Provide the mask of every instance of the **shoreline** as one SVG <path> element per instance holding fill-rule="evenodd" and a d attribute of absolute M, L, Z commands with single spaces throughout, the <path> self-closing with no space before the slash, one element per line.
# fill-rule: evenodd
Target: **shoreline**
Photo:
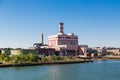
<path fill-rule="evenodd" d="M 104 56 L 100 58 L 92 58 L 92 60 L 104 60 L 102 61 L 107 60 L 120 60 L 120 56 Z"/>
<path fill-rule="evenodd" d="M 120 60 L 120 56 L 106 56 L 102 57 L 102 59 L 109 60 L 109 59 L 116 60 Z"/>
<path fill-rule="evenodd" d="M 95 62 L 92 60 L 82 60 L 84 61 L 78 60 L 74 60 L 76 61 L 62 61 L 48 62 L 34 62 L 24 63 L 10 64 L 0 64 L 0 67 L 18 67 L 31 66 L 37 66 L 44 65 L 48 65 L 61 64 L 71 64 L 82 63 Z"/>
<path fill-rule="evenodd" d="M 86 60 L 87 59 L 79 60 L 72 60 L 64 61 L 60 61 L 46 62 L 33 62 L 19 63 L 13 63 L 15 64 L 11 63 L 6 63 L 0 64 L 0 67 L 18 67 L 31 66 L 36 66 L 45 65 L 49 65 L 62 64 L 72 64 L 83 63 L 94 62 L 96 60 L 120 60 L 120 56 L 103 56 L 105 57 L 97 58 L 88 59 Z"/>

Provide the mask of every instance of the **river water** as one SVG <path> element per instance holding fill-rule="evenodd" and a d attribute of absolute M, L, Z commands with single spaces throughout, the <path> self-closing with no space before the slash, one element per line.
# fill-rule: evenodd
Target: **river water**
<path fill-rule="evenodd" d="M 22 67 L 12 67 L 0 68 L 0 80 L 120 80 L 120 61 L 114 60 L 109 60 L 105 61 L 96 61 L 92 63 L 85 63 L 73 64 L 51 65 L 38 66 Z"/>

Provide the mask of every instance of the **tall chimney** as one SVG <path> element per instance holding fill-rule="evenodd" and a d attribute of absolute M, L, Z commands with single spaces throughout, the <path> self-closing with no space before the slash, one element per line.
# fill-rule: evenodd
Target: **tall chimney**
<path fill-rule="evenodd" d="M 59 24 L 59 33 L 64 33 L 63 29 L 64 29 L 63 25 L 65 24 L 61 22 Z"/>
<path fill-rule="evenodd" d="M 42 32 L 41 37 L 41 43 L 43 46 L 44 42 L 44 36 Z"/>

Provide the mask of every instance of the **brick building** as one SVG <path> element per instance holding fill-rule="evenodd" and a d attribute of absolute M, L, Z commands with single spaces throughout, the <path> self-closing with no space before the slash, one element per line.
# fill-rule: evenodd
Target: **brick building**
<path fill-rule="evenodd" d="M 63 53 L 63 55 L 74 55 L 75 56 L 76 55 L 83 54 L 83 52 L 78 44 L 78 36 L 72 33 L 66 34 L 64 32 L 64 23 L 59 23 L 59 32 L 55 35 L 49 36 L 48 39 L 48 44 L 49 48 L 53 48 L 56 50 L 54 51 L 59 51 L 61 56 L 61 53 Z"/>

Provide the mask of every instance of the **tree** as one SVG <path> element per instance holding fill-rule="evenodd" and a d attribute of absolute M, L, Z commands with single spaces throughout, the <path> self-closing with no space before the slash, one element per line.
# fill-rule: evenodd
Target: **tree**
<path fill-rule="evenodd" d="M 36 54 L 30 53 L 26 56 L 30 59 L 27 59 L 31 62 L 35 62 L 38 61 L 39 58 Z"/>
<path fill-rule="evenodd" d="M 41 61 L 44 62 L 48 62 L 50 60 L 48 58 L 44 57 L 43 56 Z"/>
<path fill-rule="evenodd" d="M 19 63 L 20 61 L 20 56 L 18 55 L 12 55 L 11 58 L 12 62 L 15 63 Z"/>
<path fill-rule="evenodd" d="M 5 54 L 7 53 L 4 53 L 0 54 L 0 61 L 1 63 L 8 62 L 10 59 L 11 58 L 7 55 Z"/>
<path fill-rule="evenodd" d="M 27 61 L 26 56 L 25 54 L 20 54 L 20 61 L 23 62 Z"/>
<path fill-rule="evenodd" d="M 4 59 L 4 62 L 9 62 L 10 58 L 11 57 L 6 56 Z"/>

